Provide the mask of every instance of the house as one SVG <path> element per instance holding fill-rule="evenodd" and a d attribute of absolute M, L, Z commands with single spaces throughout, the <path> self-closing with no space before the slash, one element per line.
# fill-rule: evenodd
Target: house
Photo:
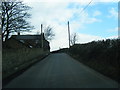
<path fill-rule="evenodd" d="M 5 49 L 18 49 L 25 48 L 29 48 L 29 46 L 27 46 L 19 41 L 13 38 L 9 38 L 8 40 L 2 43 L 2 48 Z"/>
<path fill-rule="evenodd" d="M 42 35 L 23 35 L 17 34 L 19 35 L 12 35 L 11 38 L 10 38 L 2 45 L 6 48 L 18 48 L 16 49 L 23 48 L 42 48 L 42 44 L 43 45 L 43 49 L 46 50 L 50 50 L 49 42 L 45 39 L 44 34 Z"/>

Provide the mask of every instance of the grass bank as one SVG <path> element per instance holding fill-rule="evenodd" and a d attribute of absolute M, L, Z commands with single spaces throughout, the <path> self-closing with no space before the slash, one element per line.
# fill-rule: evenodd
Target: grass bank
<path fill-rule="evenodd" d="M 120 61 L 119 56 L 120 50 L 119 45 L 120 47 L 120 39 L 112 39 L 114 40 L 106 39 L 108 40 L 94 41 L 89 43 L 83 44 L 79 44 L 72 46 L 69 50 L 70 55 L 75 58 L 79 61 L 85 64 L 101 73 L 119 82 L 120 82 L 119 72 L 120 68 L 120 64 L 119 66 Z"/>
<path fill-rule="evenodd" d="M 95 41 L 90 42 L 85 44 L 76 44 L 72 46 L 68 49 L 67 48 L 56 51 L 57 52 L 65 52 L 67 53 L 74 58 L 84 64 L 106 76 L 110 78 L 119 82 L 120 84 L 119 70 L 120 72 L 120 60 L 119 56 L 120 52 L 120 39 L 111 39 L 113 40 L 108 39 L 107 40 Z"/>

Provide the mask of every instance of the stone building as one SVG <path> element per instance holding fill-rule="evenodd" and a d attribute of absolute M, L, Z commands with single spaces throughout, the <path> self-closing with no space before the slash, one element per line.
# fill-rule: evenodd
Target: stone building
<path fill-rule="evenodd" d="M 11 38 L 10 38 L 5 42 L 3 44 L 3 48 L 17 48 L 15 49 L 24 48 L 43 48 L 45 50 L 50 50 L 49 42 L 45 39 L 44 34 L 42 35 L 23 35 L 17 34 L 19 35 L 12 35 Z"/>

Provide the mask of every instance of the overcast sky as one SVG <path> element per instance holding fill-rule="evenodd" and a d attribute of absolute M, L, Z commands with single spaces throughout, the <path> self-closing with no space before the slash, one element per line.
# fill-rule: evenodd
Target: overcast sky
<path fill-rule="evenodd" d="M 54 38 L 50 43 L 51 51 L 54 50 L 58 50 L 56 49 L 68 47 L 69 44 L 68 43 L 67 23 L 69 20 L 70 24 L 70 32 L 72 33 L 76 32 L 78 36 L 78 40 L 77 43 L 86 43 L 94 40 L 98 40 L 110 38 L 114 38 L 118 36 L 118 0 L 93 0 L 89 6 L 82 12 L 81 12 L 85 6 L 86 7 L 91 0 L 86 0 L 86 2 L 83 2 L 83 0 L 78 0 L 80 1 L 74 0 L 76 2 L 74 2 L 71 0 L 60 0 L 62 1 L 54 0 L 47 0 L 43 2 L 42 0 L 24 0 L 24 3 L 33 8 L 29 11 L 32 15 L 31 19 L 29 20 L 31 23 L 31 25 L 35 26 L 35 29 L 30 33 L 32 34 L 36 34 L 39 30 L 40 32 L 40 24 L 43 24 L 44 26 L 49 25 L 54 28 L 53 29 L 53 30 L 56 36 Z"/>

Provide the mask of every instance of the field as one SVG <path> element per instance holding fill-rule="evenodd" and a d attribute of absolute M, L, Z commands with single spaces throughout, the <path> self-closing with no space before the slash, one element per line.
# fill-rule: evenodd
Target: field
<path fill-rule="evenodd" d="M 44 51 L 43 53 L 43 50 L 37 48 L 35 49 L 19 49 L 17 50 L 13 49 L 15 50 L 11 49 L 3 49 L 2 54 L 2 73 L 3 77 L 2 77 L 3 79 L 20 70 L 28 66 L 36 61 L 41 60 L 41 58 L 49 53 L 49 51 Z"/>

